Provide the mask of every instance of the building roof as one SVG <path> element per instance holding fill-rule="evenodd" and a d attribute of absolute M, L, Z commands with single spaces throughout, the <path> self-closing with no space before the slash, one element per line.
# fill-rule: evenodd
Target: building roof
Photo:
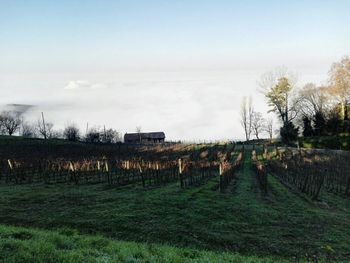
<path fill-rule="evenodd" d="M 141 139 L 165 139 L 165 133 L 163 132 L 150 132 L 146 133 L 126 133 L 124 136 L 124 140 L 139 140 L 141 135 Z"/>

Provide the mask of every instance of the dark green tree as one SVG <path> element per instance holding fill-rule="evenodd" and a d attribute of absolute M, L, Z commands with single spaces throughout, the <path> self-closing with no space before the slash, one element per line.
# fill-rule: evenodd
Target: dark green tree
<path fill-rule="evenodd" d="M 316 112 L 315 116 L 314 117 L 314 127 L 315 135 L 323 135 L 325 131 L 326 127 L 326 119 L 323 113 L 321 112 Z"/>
<path fill-rule="evenodd" d="M 310 118 L 306 116 L 304 116 L 303 119 L 303 135 L 304 137 L 308 137 L 313 136 L 314 133 Z"/>
<path fill-rule="evenodd" d="M 284 123 L 280 130 L 280 134 L 281 136 L 282 142 L 288 145 L 293 145 L 296 140 L 298 136 L 299 131 L 299 127 L 295 127 L 293 123 L 290 121 Z"/>

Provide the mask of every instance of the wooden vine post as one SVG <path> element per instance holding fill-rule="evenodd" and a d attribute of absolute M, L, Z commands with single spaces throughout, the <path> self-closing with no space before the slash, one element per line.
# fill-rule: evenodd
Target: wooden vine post
<path fill-rule="evenodd" d="M 156 180 L 156 184 L 160 185 L 159 184 L 161 183 L 161 179 L 159 175 L 159 165 L 157 161 L 156 160 L 155 166 L 155 170 Z"/>
<path fill-rule="evenodd" d="M 13 170 L 13 166 L 11 161 L 12 160 L 8 159 L 8 163 L 10 170 Z"/>
<path fill-rule="evenodd" d="M 268 159 L 268 150 L 266 145 L 264 143 L 263 149 L 264 147 L 263 157 L 265 160 Z"/>
<path fill-rule="evenodd" d="M 143 188 L 145 188 L 145 181 L 142 168 L 140 163 L 138 163 L 138 166 L 142 181 Z"/>
<path fill-rule="evenodd" d="M 275 147 L 275 157 L 278 157 L 278 149 L 276 144 Z"/>
<path fill-rule="evenodd" d="M 223 179 L 222 177 L 223 173 L 223 169 L 221 161 L 219 164 L 219 180 L 220 178 L 219 185 L 219 189 L 221 193 L 223 190 Z"/>
<path fill-rule="evenodd" d="M 111 180 L 110 181 L 110 176 L 108 163 L 106 159 L 105 162 L 105 170 L 107 174 L 107 180 L 109 184 Z"/>
<path fill-rule="evenodd" d="M 11 177 L 12 171 L 13 173 L 13 165 L 10 159 L 8 159 L 8 165 L 10 169 L 8 174 L 7 172 L 7 180 L 9 181 Z"/>
<path fill-rule="evenodd" d="M 69 170 L 72 172 L 76 171 L 75 170 L 72 162 L 70 160 L 69 165 Z"/>
<path fill-rule="evenodd" d="M 69 162 L 69 171 L 70 171 L 72 175 L 71 178 L 76 182 L 74 183 L 78 184 L 78 179 L 76 174 L 76 170 L 73 163 L 70 161 Z"/>
<path fill-rule="evenodd" d="M 182 161 L 180 157 L 178 160 L 178 165 L 179 171 L 180 183 L 182 189 L 184 187 L 182 169 Z"/>

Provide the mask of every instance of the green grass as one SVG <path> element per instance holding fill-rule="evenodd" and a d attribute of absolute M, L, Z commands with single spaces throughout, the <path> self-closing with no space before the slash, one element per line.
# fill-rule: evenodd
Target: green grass
<path fill-rule="evenodd" d="M 350 150 L 350 134 L 348 133 L 342 133 L 337 136 L 323 136 L 303 137 L 298 139 L 301 147 L 308 148 L 332 149 L 339 150 Z"/>
<path fill-rule="evenodd" d="M 36 185 L 4 186 L 0 187 L 0 223 L 6 225 L 33 227 L 49 230 L 57 230 L 64 229 L 84 235 L 96 235 L 111 239 L 167 246 L 174 246 L 184 249 L 197 249 L 213 251 L 217 253 L 239 253 L 244 256 L 282 258 L 290 260 L 297 258 L 306 258 L 306 255 L 315 255 L 324 258 L 330 253 L 338 259 L 349 260 L 350 234 L 350 200 L 333 195 L 326 195 L 324 200 L 328 205 L 313 203 L 283 186 L 278 180 L 271 176 L 269 178 L 269 192 L 267 196 L 261 195 L 252 171 L 250 157 L 247 152 L 242 170 L 238 173 L 238 184 L 224 195 L 215 190 L 219 181 L 215 178 L 198 187 L 183 190 L 175 183 L 164 187 L 145 190 L 139 185 L 134 185 L 117 188 L 109 188 L 103 184 L 77 186 L 64 184 L 50 185 Z M 212 262 L 203 260 L 197 262 Z"/>
<path fill-rule="evenodd" d="M 0 135 L 0 144 L 12 144 L 19 143 L 24 144 L 22 143 L 29 144 L 38 144 L 42 143 L 53 144 L 75 144 L 75 142 L 70 142 L 66 140 L 62 139 L 49 139 L 45 140 L 40 138 L 30 138 L 19 136 Z"/>
<path fill-rule="evenodd" d="M 28 263 L 73 262 L 126 262 L 130 263 L 143 262 L 150 262 L 154 263 L 161 262 L 172 262 L 176 263 L 189 262 L 207 263 L 216 262 L 249 262 L 253 263 L 286 262 L 288 261 L 278 258 L 266 257 L 242 256 L 236 253 L 216 253 L 208 251 L 195 249 L 187 249 L 168 246 L 164 246 L 131 242 L 117 241 L 100 236 L 80 235 L 73 231 L 68 230 L 54 231 L 47 231 L 17 227 L 11 227 L 0 225 L 0 262 L 9 263 L 17 263 L 24 262 Z"/>

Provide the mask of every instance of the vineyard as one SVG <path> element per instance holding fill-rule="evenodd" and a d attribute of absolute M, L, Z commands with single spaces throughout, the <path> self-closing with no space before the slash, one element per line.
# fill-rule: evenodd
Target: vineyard
<path fill-rule="evenodd" d="M 257 161 L 253 150 L 253 160 L 258 163 L 257 174 L 262 174 L 267 176 L 267 172 L 263 170 L 268 170 L 284 184 L 289 187 L 294 188 L 315 200 L 322 198 L 321 196 L 324 191 L 336 194 L 345 198 L 348 198 L 350 194 L 350 156 L 347 152 L 335 151 L 313 151 L 300 149 L 286 148 L 275 148 L 270 154 L 265 147 L 261 156 L 262 161 Z"/>
<path fill-rule="evenodd" d="M 0 146 L 0 224 L 5 225 L 40 228 L 46 231 L 58 231 L 59 235 L 77 233 L 54 246 L 60 249 L 72 250 L 71 238 L 78 240 L 85 235 L 99 235 L 107 239 L 148 244 L 177 246 L 181 249 L 200 249 L 261 257 L 262 262 L 276 262 L 284 260 L 294 262 L 347 262 L 350 256 L 349 229 L 350 200 L 349 194 L 350 180 L 348 156 L 346 152 L 319 151 L 260 145 L 210 144 L 169 144 L 148 146 L 70 144 L 55 142 L 48 145 L 31 141 L 24 143 L 11 142 Z M 30 242 L 22 239 L 23 234 L 5 242 Z M 154 253 L 154 249 L 144 247 L 142 253 Z M 34 235 L 31 231 L 21 230 L 29 235 Z M 202 252 L 185 252 L 197 254 L 203 256 Z M 251 262 L 261 262 L 257 258 Z M 264 261 L 264 257 L 271 258 Z"/>
<path fill-rule="evenodd" d="M 19 184 L 46 183 L 46 184 L 67 183 L 79 185 L 93 183 L 103 183 L 115 187 L 141 183 L 144 188 L 164 185 L 173 182 L 178 182 L 181 188 L 198 185 L 213 177 L 218 177 L 220 190 L 226 187 L 233 178 L 235 172 L 240 165 L 244 151 L 235 152 L 235 145 L 214 145 L 209 147 L 205 145 L 175 145 L 162 146 L 147 146 L 136 148 L 118 146 L 115 153 L 111 152 L 107 155 L 94 151 L 94 155 L 81 158 L 76 156 L 69 158 L 60 157 L 52 158 L 38 158 L 34 157 L 28 158 L 6 158 L 1 160 L 0 167 L 0 184 L 10 185 Z"/>

